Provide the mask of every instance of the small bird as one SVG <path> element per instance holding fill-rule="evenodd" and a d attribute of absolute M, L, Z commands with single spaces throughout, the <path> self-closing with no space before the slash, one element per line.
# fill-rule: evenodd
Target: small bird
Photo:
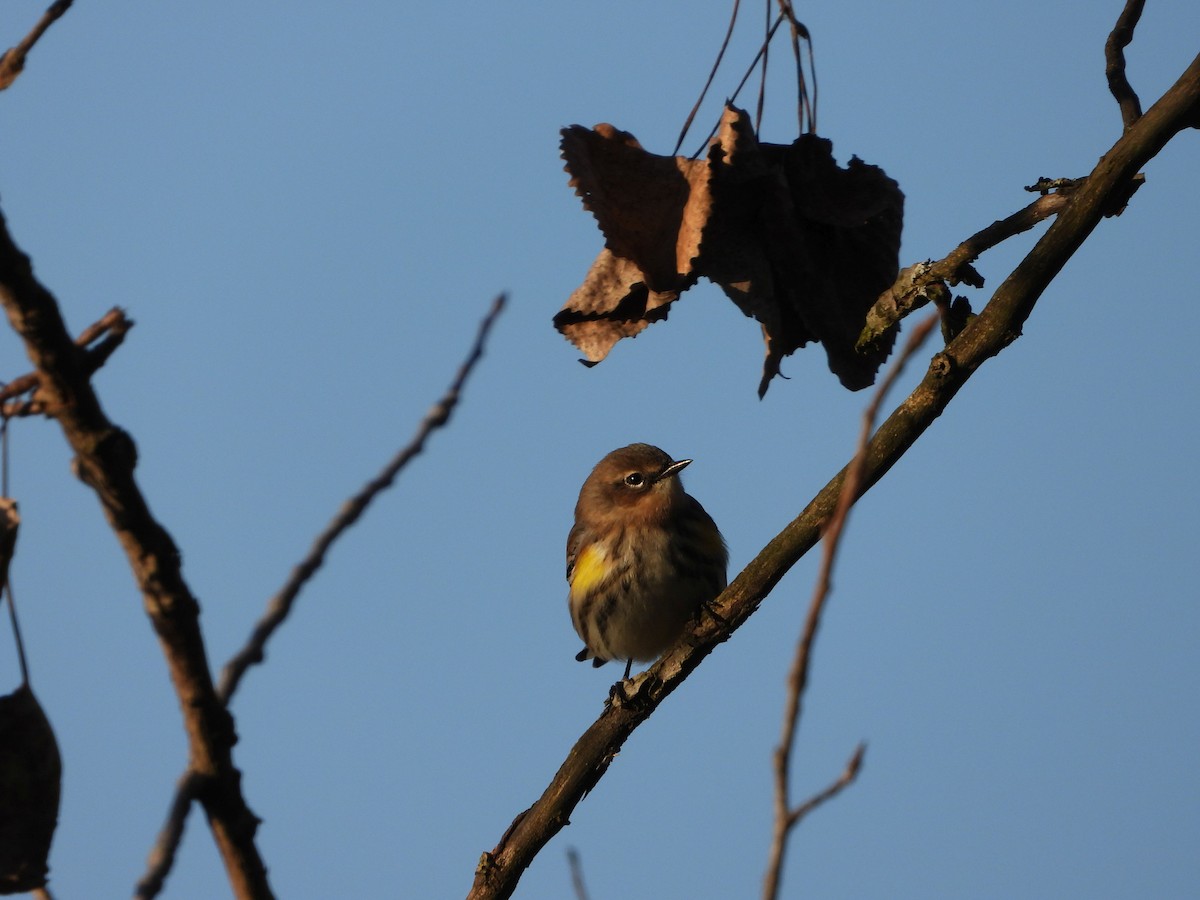
<path fill-rule="evenodd" d="M 728 550 L 717 526 L 699 502 L 685 492 L 678 475 L 692 460 L 674 460 L 660 448 L 640 442 L 612 451 L 598 463 L 583 484 L 575 509 L 575 521 L 567 540 L 568 603 L 574 627 L 586 646 L 575 658 L 599 666 L 610 660 L 627 660 L 624 678 L 628 679 L 633 661 L 650 662 L 676 641 L 703 605 L 717 597 L 727 584 Z"/>

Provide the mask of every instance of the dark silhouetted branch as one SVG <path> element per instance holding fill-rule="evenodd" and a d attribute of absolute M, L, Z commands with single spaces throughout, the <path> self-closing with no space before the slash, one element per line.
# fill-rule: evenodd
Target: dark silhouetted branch
<path fill-rule="evenodd" d="M 165 657 L 180 706 L 188 741 L 191 767 L 201 780 L 198 791 L 235 897 L 264 898 L 272 895 L 254 837 L 259 822 L 242 797 L 239 771 L 233 766 L 232 747 L 236 740 L 234 721 L 214 690 L 199 621 L 199 606 L 182 575 L 179 552 L 167 530 L 155 519 L 134 477 L 137 455 L 132 437 L 108 420 L 89 381 L 87 354 L 70 338 L 53 295 L 35 279 L 29 260 L 15 245 L 0 214 L 0 298 L 14 331 L 21 337 L 39 378 L 39 389 L 73 451 L 75 474 L 96 493 L 110 525 L 124 550 Z"/>
<path fill-rule="evenodd" d="M 196 797 L 199 781 L 194 772 L 188 770 L 179 780 L 166 821 L 149 856 L 147 870 L 137 885 L 134 896 L 139 900 L 155 897 L 164 889 L 166 877 L 172 869 L 183 834 L 191 804 Z"/>
<path fill-rule="evenodd" d="M 228 703 L 247 669 L 263 660 L 265 643 L 286 618 L 301 589 L 320 567 L 329 548 L 342 533 L 356 522 L 376 496 L 391 486 L 402 469 L 423 450 L 426 441 L 433 432 L 447 423 L 460 398 L 461 391 L 472 370 L 482 355 L 488 334 L 504 306 L 505 296 L 499 295 L 480 325 L 475 342 L 449 389 L 426 415 L 412 440 L 391 459 L 380 473 L 344 504 L 315 541 L 307 556 L 296 566 L 287 582 L 269 603 L 266 612 L 256 625 L 245 646 L 228 663 L 223 670 L 218 693 L 223 702 Z"/>
<path fill-rule="evenodd" d="M 876 484 L 931 425 L 977 369 L 1016 339 L 1039 297 L 1139 171 L 1175 134 L 1195 121 L 1200 104 L 1200 56 L 1175 83 L 1103 157 L 1082 186 L 1066 201 L 1052 224 L 1021 263 L 997 289 L 984 309 L 933 359 L 923 380 L 880 426 L 864 454 L 862 492 Z M 671 694 L 718 644 L 726 640 L 754 612 L 774 586 L 817 541 L 835 508 L 845 475 L 844 469 L 821 490 L 804 511 L 759 553 L 716 601 L 717 616 L 705 620 L 634 682 L 625 699 L 611 703 L 578 740 L 540 798 L 516 817 L 494 848 L 481 856 L 469 896 L 473 900 L 511 897 L 523 872 L 543 846 L 564 827 L 581 798 L 597 784 L 629 735 Z"/>

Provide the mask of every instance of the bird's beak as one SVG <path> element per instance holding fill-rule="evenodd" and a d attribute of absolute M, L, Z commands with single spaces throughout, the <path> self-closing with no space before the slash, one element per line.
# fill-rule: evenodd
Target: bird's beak
<path fill-rule="evenodd" d="M 671 462 L 655 479 L 656 483 L 676 475 L 690 464 L 694 460 L 688 459 Z"/>

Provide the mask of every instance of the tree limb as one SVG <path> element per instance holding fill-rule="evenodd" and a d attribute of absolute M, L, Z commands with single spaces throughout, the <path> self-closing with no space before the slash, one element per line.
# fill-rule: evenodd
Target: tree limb
<path fill-rule="evenodd" d="M 935 355 L 922 382 L 890 415 L 871 440 L 864 459 L 863 492 L 875 485 L 936 419 L 974 372 L 1019 336 L 1023 325 L 1044 290 L 1099 222 L 1132 177 L 1181 129 L 1192 125 L 1200 108 L 1200 60 L 1198 56 L 1176 83 L 1111 148 L 1027 256 L 998 288 L 988 304 L 943 351 Z M 720 616 L 707 619 L 637 679 L 627 699 L 613 702 L 578 740 L 539 800 L 517 817 L 494 849 L 482 855 L 469 896 L 473 900 L 512 896 L 521 875 L 541 848 L 565 825 L 578 802 L 598 782 L 626 739 L 718 644 L 726 640 L 748 618 L 795 562 L 815 544 L 836 503 L 845 473 L 844 469 L 821 490 L 805 510 L 776 536 L 727 588 L 715 605 Z"/>
<path fill-rule="evenodd" d="M 39 376 L 41 390 L 74 453 L 76 475 L 96 493 L 110 525 L 126 553 L 146 611 L 159 638 L 178 698 L 189 743 L 190 767 L 203 782 L 196 794 L 204 807 L 235 896 L 243 898 L 271 897 L 266 871 L 253 839 L 259 820 L 248 808 L 241 792 L 239 771 L 233 766 L 232 749 L 236 736 L 233 719 L 214 690 L 199 622 L 199 605 L 182 576 L 180 555 L 169 533 L 153 516 L 134 476 L 137 449 L 129 435 L 108 420 L 90 383 L 85 353 L 71 340 L 53 295 L 35 279 L 29 259 L 16 247 L 0 213 L 0 298 L 13 328 L 21 338 Z"/>

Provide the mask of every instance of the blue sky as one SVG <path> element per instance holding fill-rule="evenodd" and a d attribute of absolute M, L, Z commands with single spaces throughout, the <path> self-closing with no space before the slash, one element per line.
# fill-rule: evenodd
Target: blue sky
<path fill-rule="evenodd" d="M 722 526 L 736 573 L 848 459 L 866 396 L 841 390 L 816 349 L 792 357 L 762 403 L 755 396 L 763 351 L 757 327 L 709 285 L 691 290 L 662 323 L 588 370 L 549 324 L 602 245 L 599 233 L 568 187 L 557 149 L 559 127 L 608 121 L 668 153 L 721 41 L 729 6 L 710 1 L 589 4 L 77 4 L 42 40 L 17 84 L 0 96 L 0 208 L 75 332 L 120 304 L 138 324 L 95 381 L 107 413 L 138 440 L 142 489 L 182 549 L 215 668 L 227 660 L 335 508 L 383 465 L 450 381 L 492 296 L 512 296 L 453 423 L 337 548 L 234 701 L 244 785 L 278 896 L 463 896 L 478 858 L 544 787 L 618 674 L 579 665 L 565 602 L 563 548 L 579 483 L 606 451 L 638 439 L 695 460 L 683 480 Z M 795 832 L 783 896 L 925 898 L 1185 896 L 1200 880 L 1198 595 L 1194 570 L 1200 447 L 1195 209 L 1200 208 L 1200 134 L 1183 134 L 1146 168 L 1147 181 L 1123 216 L 1105 221 L 1042 298 L 1020 341 L 987 365 L 853 515 L 816 654 L 793 771 L 798 794 L 823 788 L 862 739 L 869 745 L 860 781 Z M 843 164 L 855 154 L 897 178 L 907 197 L 902 264 L 943 255 L 969 234 L 1024 205 L 1036 178 L 1085 175 L 1121 131 L 1103 76 L 1103 43 L 1121 4 L 800 4 L 816 43 L 820 129 Z M 13 426 L 10 482 L 24 519 L 13 572 L 36 690 L 58 733 L 66 774 L 50 882 L 61 897 L 126 896 L 141 873 L 187 752 L 175 698 L 126 564 L 54 423 L 28 419 Z M 798 564 L 751 619 L 629 741 L 607 776 L 525 875 L 518 897 L 568 897 L 567 846 L 578 848 L 593 897 L 744 897 L 759 893 L 770 829 L 770 754 L 778 735 L 786 674 L 815 573 L 815 556 Z M 1200 25 L 1192 2 L 1149 2 L 1129 55 L 1131 80 L 1148 106 L 1194 58 Z M 212 898 L 228 891 L 202 815 L 193 814 L 167 897 Z M 762 137 L 786 143 L 796 132 L 786 45 L 778 43 Z M 699 140 L 753 53 L 761 9 L 748 10 L 695 138 Z M 987 253 L 977 268 L 996 287 L 1041 231 Z M 3 42 L 16 43 L 43 7 L 9 3 Z M 0 334 L 0 378 L 28 370 L 20 344 Z M 18 683 L 11 650 L 0 650 L 4 691 Z"/>

